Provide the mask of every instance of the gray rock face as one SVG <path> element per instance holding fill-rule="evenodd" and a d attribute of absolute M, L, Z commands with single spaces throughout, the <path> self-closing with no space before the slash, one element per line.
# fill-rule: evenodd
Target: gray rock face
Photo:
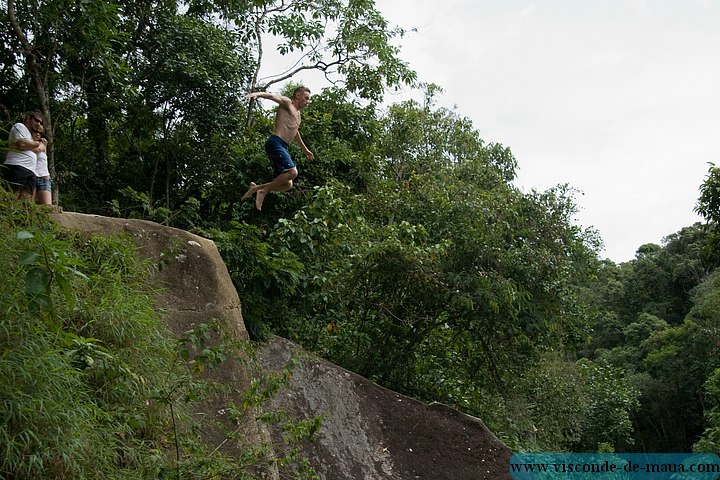
<path fill-rule="evenodd" d="M 270 408 L 283 410 L 298 418 L 311 418 L 322 416 L 323 420 L 314 442 L 305 446 L 304 452 L 323 479 L 379 479 L 476 480 L 509 478 L 510 450 L 489 431 L 482 421 L 438 403 L 427 405 L 379 386 L 364 378 L 321 359 L 309 355 L 287 340 L 275 336 L 263 349 L 258 358 L 265 372 L 278 372 L 295 356 L 295 364 L 290 382 L 270 401 Z M 272 430 L 271 434 L 276 438 L 280 432 Z"/>

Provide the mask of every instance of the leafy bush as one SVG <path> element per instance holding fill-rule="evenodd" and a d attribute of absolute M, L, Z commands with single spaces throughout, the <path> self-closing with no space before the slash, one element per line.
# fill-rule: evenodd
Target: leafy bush
<path fill-rule="evenodd" d="M 154 265 L 137 260 L 135 244 L 128 238 L 98 236 L 87 238 L 63 231 L 36 206 L 14 200 L 0 188 L 0 280 L 4 286 L 0 294 L 0 478 L 37 479 L 227 478 L 256 479 L 255 466 L 274 462 L 281 465 L 280 471 L 296 478 L 316 478 L 308 463 L 299 458 L 297 447 L 280 460 L 269 457 L 267 445 L 241 447 L 239 455 L 231 457 L 209 448 L 199 440 L 202 429 L 218 427 L 204 424 L 191 416 L 195 403 L 220 387 L 199 376 L 205 369 L 214 368 L 244 347 L 208 323 L 178 339 L 172 337 L 154 307 L 153 292 L 149 282 Z M 248 391 L 242 408 L 227 405 L 234 416 L 248 415 L 277 389 L 282 379 L 257 378 L 269 386 L 262 392 Z M 311 429 L 282 416 L 283 428 L 296 433 L 287 440 L 294 446 L 316 432 L 319 418 Z M 227 441 L 242 444 L 241 432 L 227 432 Z M 209 338 L 226 339 L 211 346 L 206 345 Z"/>

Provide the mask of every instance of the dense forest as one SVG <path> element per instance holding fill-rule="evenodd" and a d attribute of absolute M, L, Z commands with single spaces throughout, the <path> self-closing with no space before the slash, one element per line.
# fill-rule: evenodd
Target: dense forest
<path fill-rule="evenodd" d="M 655 244 L 641 245 L 634 260 L 619 265 L 599 257 L 601 240 L 595 230 L 575 224 L 574 188 L 566 184 L 544 191 L 524 192 L 514 186 L 517 163 L 509 147 L 482 138 L 471 120 L 434 103 L 440 86 L 423 83 L 399 55 L 403 29 L 388 25 L 371 0 L 261 0 L 247 1 L 1 0 L 0 100 L 4 132 L 27 110 L 39 109 L 45 114 L 55 201 L 68 211 L 148 219 L 201 234 L 216 241 L 240 295 L 247 327 L 255 341 L 274 333 L 295 340 L 309 350 L 392 389 L 426 401 L 441 401 L 482 419 L 510 447 L 519 451 L 720 452 L 720 273 L 720 170 L 711 165 L 707 177 L 701 180 L 697 210 L 707 222 L 689 226 Z M 262 212 L 240 199 L 250 182 L 273 176 L 262 146 L 272 127 L 273 112 L 243 100 L 245 92 L 264 90 L 287 93 L 311 70 L 323 72 L 329 80 L 303 112 L 302 137 L 317 159 L 300 162 L 296 187 L 286 193 L 269 195 Z M 298 61 L 294 69 L 265 80 L 258 78 L 264 52 L 273 48 Z M 383 106 L 383 93 L 397 88 L 420 89 L 425 98 Z M 5 324 L 13 305 L 9 298 L 3 302 Z M 304 158 L 297 146 L 290 146 L 294 158 Z M 8 423 L 0 427 L 0 439 L 7 438 Z"/>

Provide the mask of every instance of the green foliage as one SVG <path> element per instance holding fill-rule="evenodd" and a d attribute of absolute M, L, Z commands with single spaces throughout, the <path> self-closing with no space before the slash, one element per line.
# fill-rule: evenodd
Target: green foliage
<path fill-rule="evenodd" d="M 120 271 L 87 262 L 75 247 L 77 239 L 67 239 L 43 216 L 21 226 L 13 212 L 16 202 L 3 200 L 2 228 L 2 280 L 6 286 L 0 298 L 3 315 L 0 324 L 2 422 L 0 426 L 0 447 L 3 459 L 2 472 L 13 478 L 95 478 L 100 471 L 107 478 L 139 478 L 144 470 L 162 464 L 160 435 L 165 429 L 166 415 L 151 403 L 147 403 L 151 389 L 163 384 L 173 373 L 168 356 L 170 346 L 163 334 L 159 320 L 150 308 L 141 306 L 149 300 L 137 284 L 116 296 L 126 278 L 142 274 L 134 259 Z M 122 321 L 121 331 L 130 333 L 122 337 L 105 322 L 115 316 Z M 102 304 L 101 313 L 109 318 L 89 313 L 91 302 Z"/>
<path fill-rule="evenodd" d="M 625 278 L 624 287 L 616 309 L 623 316 L 625 321 L 632 321 L 639 313 L 647 313 L 660 318 L 672 324 L 680 323 L 689 310 L 691 305 L 689 292 L 702 281 L 711 267 L 704 258 L 703 249 L 707 236 L 698 223 L 667 237 L 663 246 L 652 244 L 643 245 L 639 248 L 635 259 L 622 267 Z"/>
<path fill-rule="evenodd" d="M 350 100 L 347 90 L 336 88 L 330 88 L 313 95 L 311 104 L 303 112 L 303 139 L 316 156 L 312 163 L 304 163 L 300 165 L 301 176 L 297 179 L 301 185 L 322 185 L 330 178 L 336 179 L 350 187 L 353 192 L 365 192 L 377 173 L 377 163 L 372 157 L 373 147 L 380 129 L 380 123 L 374 105 L 361 106 L 356 100 Z"/>
<path fill-rule="evenodd" d="M 152 202 L 147 194 L 135 191 L 129 186 L 117 192 L 123 197 L 111 200 L 112 213 L 119 217 L 128 218 L 138 218 L 150 220 L 165 225 L 174 225 L 178 227 L 183 227 L 188 230 L 192 230 L 201 223 L 200 210 L 200 202 L 193 197 L 187 198 L 182 205 L 179 205 L 176 211 L 163 206 L 158 202 Z"/>
<path fill-rule="evenodd" d="M 282 330 L 301 339 L 306 344 L 322 350 L 339 363 L 372 378 L 385 380 L 386 384 L 400 386 L 400 378 L 405 378 L 409 362 L 427 330 L 434 328 L 436 321 L 431 314 L 441 308 L 436 304 L 439 286 L 434 276 L 434 265 L 444 246 L 425 244 L 423 229 L 404 222 L 373 230 L 352 204 L 346 201 L 339 186 L 329 185 L 316 191 L 316 201 L 308 208 L 297 213 L 292 221 L 281 222 L 273 235 L 290 245 L 297 245 L 295 250 L 303 259 L 311 257 L 326 259 L 322 264 L 315 263 L 302 277 L 303 302 L 312 309 L 304 310 L 312 315 L 310 323 L 302 316 L 292 316 Z M 308 304 L 309 299 L 318 306 Z"/>
<path fill-rule="evenodd" d="M 398 184 L 422 172 L 440 170 L 446 166 L 453 166 L 453 175 L 465 179 L 468 183 L 487 189 L 506 183 L 515 178 L 516 162 L 509 149 L 497 144 L 485 145 L 469 118 L 461 118 L 456 112 L 445 108 L 434 109 L 434 96 L 443 90 L 439 87 L 431 83 L 425 86 L 425 103 L 421 105 L 414 101 L 403 102 L 391 106 L 382 123 L 384 132 L 379 143 L 379 150 L 385 167 L 384 176 Z"/>
<path fill-rule="evenodd" d="M 708 406 L 705 413 L 706 427 L 701 438 L 693 445 L 693 451 L 701 453 L 716 453 L 720 452 L 720 369 L 716 369 L 711 375 L 705 383 L 706 399 Z"/>
<path fill-rule="evenodd" d="M 230 457 L 200 442 L 198 432 L 219 426 L 200 421 L 191 414 L 197 403 L 219 388 L 200 376 L 206 370 L 216 368 L 244 347 L 215 325 L 205 323 L 178 340 L 173 340 L 156 311 L 149 282 L 154 266 L 137 260 L 133 239 L 102 237 L 83 237 L 62 231 L 35 206 L 11 200 L 5 190 L 0 190 L 2 245 L 0 252 L 0 278 L 6 286 L 0 294 L 0 476 L 4 478 L 176 478 L 255 478 L 255 467 L 270 462 L 280 463 L 282 473 L 296 478 L 317 478 L 299 452 L 299 445 L 313 436 L 321 420 L 297 421 L 285 416 L 282 427 L 288 431 L 288 454 L 281 459 L 269 458 L 267 447 L 240 448 L 238 456 Z M 246 393 L 246 405 L 234 414 L 248 416 L 269 397 L 251 390 Z M 240 446 L 245 443 L 239 430 L 227 433 L 227 441 Z M 266 380 L 274 394 L 282 383 L 282 379 Z"/>
<path fill-rule="evenodd" d="M 631 448 L 629 413 L 634 412 L 636 449 L 687 451 L 704 430 L 702 442 L 713 442 L 715 424 L 712 373 L 717 367 L 717 281 L 712 273 L 718 262 L 718 169 L 711 165 L 696 208 L 708 224 L 689 226 L 655 244 L 640 245 L 635 259 L 622 265 L 597 261 L 598 234 L 575 224 L 574 189 L 564 184 L 543 192 L 522 192 L 512 186 L 518 164 L 508 146 L 484 142 L 470 120 L 434 104 L 441 87 L 424 84 L 424 102 L 404 101 L 379 112 L 376 107 L 385 89 L 417 82 L 393 43 L 406 32 L 388 25 L 371 0 L 214 1 L 194 0 L 181 4 L 166 0 L 145 2 L 15 2 L 18 19 L 29 37 L 47 85 L 35 85 L 10 27 L 0 32 L 1 103 L 12 116 L 45 99 L 52 114 L 53 153 L 65 209 L 145 219 L 203 233 L 216 241 L 238 290 L 249 332 L 257 340 L 276 332 L 385 385 L 425 400 L 439 400 L 480 416 L 514 448 L 601 449 Z M 27 361 L 30 374 L 69 394 L 57 401 L 65 413 L 54 417 L 34 404 L 25 408 L 57 431 L 67 428 L 78 452 L 100 423 L 116 427 L 97 447 L 110 465 L 168 475 L 201 468 L 192 458 L 166 462 L 168 443 L 198 453 L 184 433 L 186 398 L 203 396 L 205 387 L 196 375 L 227 357 L 226 350 L 202 347 L 207 331 L 188 332 L 190 347 L 177 352 L 163 341 L 144 280 L 149 267 L 136 264 L 132 250 L 115 241 L 79 239 L 49 228 L 35 209 L 11 201 L 3 213 L 5 278 L 13 288 L 2 293 L 8 318 L 25 319 L 3 324 L 12 347 L 4 357 L 10 371 Z M 317 158 L 306 163 L 292 145 L 301 172 L 291 192 L 270 195 L 261 214 L 238 199 L 250 181 L 270 180 L 272 174 L 262 146 L 272 127 L 272 113 L 249 111 L 240 92 L 293 81 L 306 69 L 317 69 L 344 85 L 315 92 L 312 104 L 303 111 L 303 138 Z M 294 70 L 261 81 L 258 77 L 264 34 L 275 33 L 281 54 L 303 58 Z M 27 465 L 58 465 L 58 477 L 88 468 L 38 454 Z M 205 469 L 206 477 L 234 472 L 232 461 L 219 460 Z M 33 376 L 18 380 L 17 399 L 28 398 Z M 167 374 L 150 390 L 149 371 Z M 40 352 L 31 363 L 18 345 Z M 262 456 L 256 451 L 243 458 L 248 466 Z M 312 434 L 313 422 L 296 430 Z M 257 389 L 258 399 L 273 389 Z"/>
<path fill-rule="evenodd" d="M 720 275 L 716 270 L 706 281 L 694 290 L 694 305 L 689 316 L 701 326 L 700 339 L 707 348 L 706 362 L 702 363 L 703 357 L 693 358 L 694 369 L 701 375 L 695 374 L 699 382 L 706 378 L 703 389 L 706 394 L 697 398 L 703 407 L 705 432 L 693 447 L 694 451 L 719 453 L 718 443 L 720 427 L 719 404 L 720 396 L 718 368 L 720 368 L 718 357 L 720 353 Z"/>
<path fill-rule="evenodd" d="M 701 327 L 691 320 L 687 320 L 681 325 L 669 328 L 657 333 L 643 343 L 642 371 L 647 375 L 641 384 L 643 406 L 650 414 L 639 419 L 642 427 L 647 428 L 646 422 L 651 422 L 665 434 L 659 439 L 655 433 L 655 442 L 661 445 L 663 451 L 679 451 L 689 449 L 695 437 L 702 432 L 703 419 L 702 406 L 700 395 L 702 386 L 709 374 L 717 364 L 718 350 L 712 339 L 708 338 Z M 652 433 L 644 432 L 647 436 Z"/>
<path fill-rule="evenodd" d="M 75 299 L 69 276 L 73 275 L 88 279 L 85 275 L 77 269 L 78 261 L 67 255 L 69 244 L 57 239 L 53 235 L 40 232 L 36 235 L 30 232 L 23 230 L 16 233 L 17 239 L 22 240 L 32 241 L 33 245 L 19 255 L 18 264 L 26 267 L 25 282 L 25 290 L 30 307 L 39 313 L 50 313 L 53 321 L 57 322 L 50 289 L 51 283 L 57 284 L 70 308 L 74 309 Z"/>
<path fill-rule="evenodd" d="M 632 384 L 642 393 L 639 398 L 641 406 L 634 418 L 636 443 L 648 451 L 689 451 L 704 429 L 708 429 L 706 403 L 703 397 L 703 386 L 718 364 L 717 329 L 718 293 L 716 276 L 704 253 L 708 231 L 696 224 L 667 237 L 663 246 L 650 244 L 641 246 L 634 261 L 618 266 L 606 262 L 595 285 L 600 287 L 587 295 L 595 310 L 592 325 L 595 332 L 589 356 L 624 370 Z"/>
<path fill-rule="evenodd" d="M 720 169 L 713 164 L 710 164 L 708 174 L 701 187 L 701 193 L 695 210 L 709 222 L 716 224 L 720 223 Z"/>
<path fill-rule="evenodd" d="M 637 410 L 639 391 L 630 384 L 621 370 L 600 362 L 596 363 L 584 359 L 574 363 L 555 354 L 547 354 L 533 367 L 527 369 L 514 387 L 514 395 L 504 403 L 509 407 L 506 418 L 496 418 L 497 431 L 508 435 L 510 445 L 516 449 L 541 452 L 548 451 L 595 452 L 599 448 L 625 450 L 633 444 L 631 415 Z"/>
<path fill-rule="evenodd" d="M 247 329 L 253 339 L 265 339 L 270 332 L 270 325 L 281 325 L 288 312 L 288 301 L 297 291 L 300 276 L 303 270 L 303 265 L 294 253 L 284 248 L 277 248 L 260 239 L 260 229 L 246 224 L 233 223 L 227 232 L 213 231 L 209 232 L 228 266 L 228 270 L 237 288 L 243 308 L 243 315 Z"/>
<path fill-rule="evenodd" d="M 260 236 L 218 240 L 244 303 L 251 310 L 269 299 L 272 303 L 261 310 L 275 332 L 296 340 L 336 362 L 396 390 L 430 400 L 441 400 L 491 420 L 504 416 L 483 399 L 508 394 L 514 379 L 547 350 L 574 345 L 581 336 L 583 313 L 574 283 L 588 275 L 592 262 L 593 234 L 570 224 L 574 209 L 571 189 L 562 187 L 543 193 L 523 194 L 504 183 L 513 176 L 514 161 L 508 150 L 485 145 L 472 134 L 471 126 L 452 112 L 407 104 L 391 113 L 392 123 L 375 144 L 364 120 L 357 124 L 369 135 L 349 147 L 382 152 L 382 160 L 366 171 L 368 183 L 341 183 L 342 173 L 314 190 L 311 201 L 287 218 L 279 218 L 263 243 Z M 262 260 L 274 252 L 292 252 L 302 268 L 285 295 L 268 267 L 264 277 L 239 273 L 254 269 L 252 260 L 239 254 L 253 248 Z M 335 139 L 335 117 L 330 113 L 312 119 L 324 139 Z M 442 134 L 450 124 L 457 127 L 457 135 Z M 463 150 L 451 147 L 460 138 L 465 139 Z M 343 118 L 360 119 L 358 106 L 353 116 L 343 112 Z M 402 125 L 414 125 L 415 138 Z"/>
<path fill-rule="evenodd" d="M 580 361 L 580 368 L 583 376 L 588 386 L 588 397 L 587 412 L 585 418 L 588 426 L 580 443 L 582 449 L 586 451 L 593 451 L 601 444 L 612 445 L 617 449 L 625 449 L 634 442 L 631 436 L 633 429 L 631 415 L 639 406 L 638 397 L 640 392 L 627 381 L 622 370 L 611 366 L 587 361 Z"/>
<path fill-rule="evenodd" d="M 638 316 L 638 320 L 626 326 L 623 332 L 625 336 L 626 345 L 639 346 L 645 340 L 657 332 L 664 330 L 667 326 L 667 322 L 647 313 L 643 313 Z"/>
<path fill-rule="evenodd" d="M 701 193 L 696 206 L 695 211 L 705 218 L 709 233 L 705 247 L 703 252 L 708 262 L 714 266 L 720 265 L 720 169 L 713 164 L 710 164 L 708 174 L 700 189 Z"/>
<path fill-rule="evenodd" d="M 179 15 L 164 15 L 159 11 L 156 27 L 136 39 L 137 45 L 128 46 L 133 75 L 123 102 L 129 113 L 115 122 L 107 124 L 104 142 L 112 141 L 113 150 L 104 159 L 99 152 L 88 152 L 92 161 L 82 164 L 73 160 L 73 173 L 97 184 L 84 187 L 105 189 L 108 173 L 135 191 L 146 192 L 150 204 L 167 209 L 167 217 L 175 217 L 174 211 L 185 209 L 187 198 L 204 198 L 209 178 L 222 176 L 230 169 L 227 143 L 228 133 L 236 124 L 240 106 L 237 94 L 252 65 L 248 61 L 246 49 L 241 47 L 229 32 L 210 22 Z M 98 177 L 96 171 L 98 164 L 103 166 L 103 176 Z M 102 192 L 107 198 L 113 190 Z M 107 150 L 110 145 L 104 145 L 101 150 Z M 92 137 L 93 128 L 87 132 Z"/>
<path fill-rule="evenodd" d="M 265 0 L 254 3 L 255 7 L 247 16 L 246 24 L 238 26 L 241 37 L 257 45 L 256 52 L 258 65 L 263 62 L 263 33 L 269 32 L 278 38 L 277 50 L 283 55 L 296 54 L 299 60 L 289 71 L 266 79 L 257 79 L 257 71 L 251 82 L 253 86 L 265 90 L 270 86 L 288 79 L 301 72 L 309 69 L 322 71 L 329 78 L 339 76 L 349 91 L 363 98 L 376 101 L 381 99 L 386 87 L 394 88 L 415 83 L 416 75 L 398 56 L 399 49 L 392 44 L 393 38 L 404 35 L 404 31 L 399 28 L 390 28 L 387 22 L 376 8 L 374 0 L 354 0 L 349 2 L 338 0 L 293 0 L 289 1 Z"/>

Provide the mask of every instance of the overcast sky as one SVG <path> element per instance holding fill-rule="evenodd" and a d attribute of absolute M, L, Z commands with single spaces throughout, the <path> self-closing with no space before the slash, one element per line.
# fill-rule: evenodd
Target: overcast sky
<path fill-rule="evenodd" d="M 701 219 L 692 211 L 711 161 L 720 165 L 720 0 L 537 0 L 376 0 L 376 5 L 392 25 L 418 29 L 399 41 L 402 56 L 418 74 L 421 81 L 436 83 L 445 89 L 438 105 L 457 108 L 458 113 L 471 119 L 485 141 L 510 146 L 519 164 L 518 186 L 527 191 L 567 183 L 583 192 L 577 196 L 579 225 L 596 228 L 606 244 L 601 256 L 620 262 L 632 259 L 641 244 L 662 242 L 662 238 Z M 395 96 L 400 101 L 406 92 Z"/>
<path fill-rule="evenodd" d="M 598 230 L 606 246 L 600 256 L 619 262 L 632 260 L 638 247 L 646 243 L 661 243 L 664 237 L 701 220 L 693 211 L 710 162 L 720 164 L 720 0 L 376 0 L 376 5 L 391 25 L 413 30 L 395 44 L 401 47 L 400 55 L 418 74 L 420 81 L 439 84 L 445 91 L 438 99 L 438 106 L 451 108 L 471 119 L 485 142 L 510 146 L 519 164 L 518 188 L 543 190 L 564 182 L 579 190 L 577 224 Z M 388 96 L 389 103 L 420 97 L 417 92 L 405 91 Z M 315 90 L 328 86 L 297 78 Z"/>

